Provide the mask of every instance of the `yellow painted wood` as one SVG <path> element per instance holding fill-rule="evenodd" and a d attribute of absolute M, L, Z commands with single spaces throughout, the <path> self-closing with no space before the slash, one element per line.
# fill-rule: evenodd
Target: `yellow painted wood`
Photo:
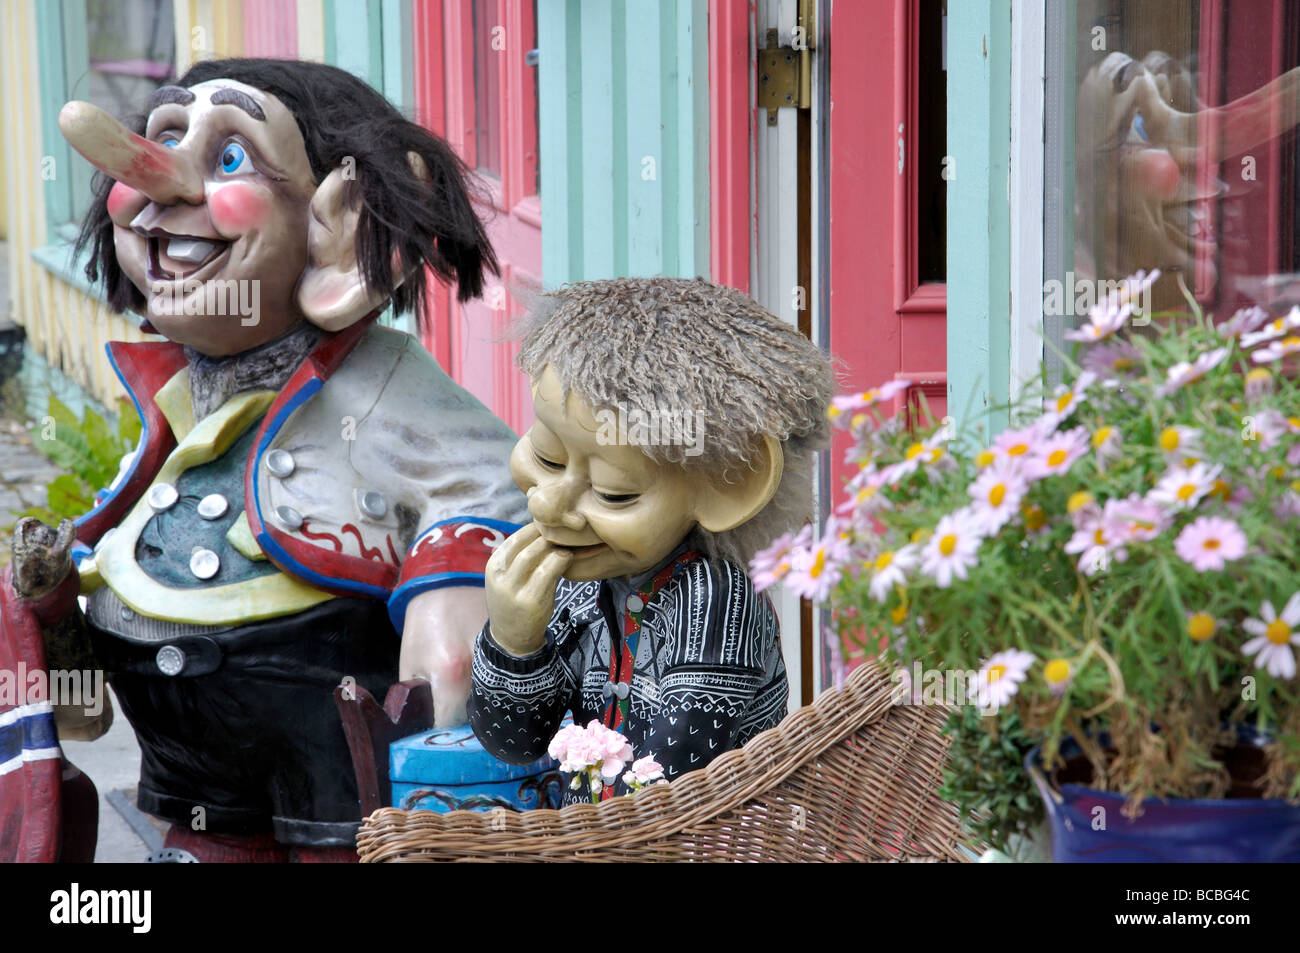
<path fill-rule="evenodd" d="M 298 59 L 320 62 L 325 61 L 325 32 L 324 9 L 322 0 L 298 0 L 297 5 L 298 49 Z"/>
<path fill-rule="evenodd" d="M 309 586 L 281 572 L 226 585 L 179 590 L 163 585 L 145 573 L 134 558 L 138 537 L 153 515 L 146 493 L 116 531 L 95 555 L 98 573 L 124 603 L 137 612 L 151 618 L 205 625 L 239 624 L 294 613 L 334 598 L 331 594 Z M 237 395 L 201 421 L 169 456 L 153 482 L 174 484 L 184 471 L 220 457 L 247 429 L 259 421 L 274 399 L 274 391 L 259 391 Z"/>
<path fill-rule="evenodd" d="M 109 311 L 100 302 L 68 284 L 31 259 L 32 252 L 58 240 L 47 234 L 42 167 L 43 148 L 36 26 L 35 4 L 41 0 L 6 0 L 0 3 L 0 89 L 4 89 L 4 105 L 0 115 L 0 149 L 5 155 L 4 175 L 0 176 L 10 260 L 11 318 L 28 332 L 26 347 L 68 376 L 109 408 L 125 394 L 103 352 L 108 340 L 136 341 L 145 339 L 134 322 Z"/>

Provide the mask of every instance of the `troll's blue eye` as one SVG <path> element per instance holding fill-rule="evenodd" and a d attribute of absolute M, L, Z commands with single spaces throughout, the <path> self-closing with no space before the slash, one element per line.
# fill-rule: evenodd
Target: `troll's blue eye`
<path fill-rule="evenodd" d="M 1145 128 L 1145 123 L 1140 112 L 1134 115 L 1132 125 L 1132 129 L 1142 141 L 1149 141 L 1150 137 Z"/>
<path fill-rule="evenodd" d="M 239 144 L 233 142 L 226 144 L 221 156 L 221 169 L 227 173 L 232 173 L 238 170 L 244 163 L 246 157 L 245 152 Z"/>
<path fill-rule="evenodd" d="M 160 143 L 166 147 L 173 148 L 177 147 L 179 145 L 179 141 L 173 136 L 168 135 L 160 139 Z"/>

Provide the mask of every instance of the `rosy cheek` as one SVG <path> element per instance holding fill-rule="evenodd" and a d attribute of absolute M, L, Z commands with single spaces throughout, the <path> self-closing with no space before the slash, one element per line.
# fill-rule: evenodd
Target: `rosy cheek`
<path fill-rule="evenodd" d="M 240 183 L 222 186 L 208 197 L 208 206 L 212 222 L 217 231 L 224 235 L 240 235 L 258 227 L 264 222 L 270 205 L 270 198 L 266 193 L 255 187 Z"/>
<path fill-rule="evenodd" d="M 143 204 L 143 198 L 140 192 L 120 182 L 116 182 L 111 189 L 106 200 L 106 207 L 110 218 L 116 223 L 124 213 L 128 217 L 132 217 L 133 207 Z"/>

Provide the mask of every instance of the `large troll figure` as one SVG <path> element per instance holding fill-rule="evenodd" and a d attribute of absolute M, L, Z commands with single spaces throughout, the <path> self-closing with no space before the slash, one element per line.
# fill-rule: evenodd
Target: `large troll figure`
<path fill-rule="evenodd" d="M 331 691 L 349 679 L 380 697 L 397 677 L 430 676 L 440 723 L 463 722 L 471 645 L 464 637 L 487 618 L 481 578 L 488 555 L 526 513 L 507 470 L 513 432 L 444 373 L 414 339 L 374 323 L 381 308 L 421 309 L 428 268 L 468 298 L 478 295 L 495 259 L 466 188 L 466 171 L 445 143 L 401 116 L 381 95 L 344 71 L 318 64 L 261 60 L 206 61 L 155 93 L 133 131 L 86 103 L 69 103 L 59 117 L 64 137 L 102 172 L 80 244 L 91 247 L 87 275 L 103 282 L 111 306 L 138 312 L 165 341 L 109 345 L 109 357 L 145 421 L 145 437 L 93 511 L 61 533 L 27 520 L 17 528 L 22 558 L 0 588 L 11 629 L 73 641 L 81 625 L 142 745 L 139 806 L 174 823 L 167 846 L 202 859 L 348 859 L 359 819 L 358 793 Z M 84 623 L 74 597 L 87 595 Z"/>

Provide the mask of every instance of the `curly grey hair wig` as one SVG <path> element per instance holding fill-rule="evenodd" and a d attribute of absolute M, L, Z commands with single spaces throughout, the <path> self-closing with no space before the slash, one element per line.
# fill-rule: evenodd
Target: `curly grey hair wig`
<path fill-rule="evenodd" d="M 744 564 L 776 536 L 805 522 L 811 516 L 813 455 L 828 442 L 827 407 L 834 388 L 829 359 L 805 337 L 740 292 L 705 281 L 659 277 L 618 279 L 575 283 L 540 297 L 517 331 L 521 341 L 517 365 L 535 380 L 550 364 L 567 393 L 575 393 L 594 410 L 675 419 L 691 413 L 703 425 L 698 446 L 669 441 L 641 442 L 630 427 L 627 439 L 657 461 L 702 468 L 723 479 L 752 463 L 764 434 L 781 442 L 784 455 L 783 475 L 772 501 L 749 522 L 717 535 L 697 526 L 690 544 L 710 558 L 727 558 Z"/>

